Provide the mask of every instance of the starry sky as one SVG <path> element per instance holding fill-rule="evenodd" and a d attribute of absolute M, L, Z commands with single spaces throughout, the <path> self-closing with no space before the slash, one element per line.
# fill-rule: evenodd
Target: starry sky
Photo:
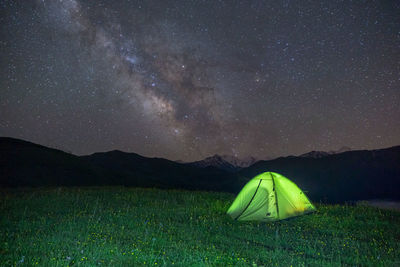
<path fill-rule="evenodd" d="M 188 161 L 200 159 L 218 153 L 241 157 L 254 156 L 260 159 L 288 155 L 296 155 L 313 150 L 336 150 L 343 146 L 359 149 L 382 148 L 400 144 L 400 1 L 345 1 L 329 0 L 307 1 L 259 1 L 209 0 L 84 1 L 78 0 L 8 1 L 1 0 L 0 6 L 0 135 L 20 138 L 80 155 L 116 149 L 148 156 Z"/>

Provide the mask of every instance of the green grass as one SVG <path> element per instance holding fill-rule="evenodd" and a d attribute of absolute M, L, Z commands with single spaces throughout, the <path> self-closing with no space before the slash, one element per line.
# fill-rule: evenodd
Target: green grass
<path fill-rule="evenodd" d="M 316 205 L 319 212 L 312 214 L 274 223 L 240 222 L 234 221 L 225 213 L 235 196 L 227 193 L 200 192 L 112 187 L 93 188 L 79 188 L 32 189 L 0 191 L 0 266 L 69 266 L 73 265 L 86 266 L 134 266 L 147 265 L 158 266 L 162 265 L 193 266 L 272 266 L 315 266 L 400 266 L 400 213 L 363 206 L 325 205 Z"/>

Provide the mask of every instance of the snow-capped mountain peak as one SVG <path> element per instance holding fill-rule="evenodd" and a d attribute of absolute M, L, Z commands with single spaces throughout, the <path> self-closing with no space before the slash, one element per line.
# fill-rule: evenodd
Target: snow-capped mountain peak
<path fill-rule="evenodd" d="M 248 157 L 243 159 L 240 159 L 237 157 L 229 155 L 220 155 L 216 154 L 216 155 L 211 156 L 199 161 L 188 163 L 189 164 L 200 167 L 204 168 L 205 167 L 211 166 L 233 172 L 239 169 L 247 167 L 251 165 L 257 161 L 256 158 L 252 157 Z"/>
<path fill-rule="evenodd" d="M 234 166 L 241 168 L 247 167 L 253 164 L 257 161 L 257 159 L 251 156 L 246 157 L 241 159 L 235 156 L 229 155 L 223 155 L 221 156 L 220 156 L 223 160 L 233 165 Z"/>

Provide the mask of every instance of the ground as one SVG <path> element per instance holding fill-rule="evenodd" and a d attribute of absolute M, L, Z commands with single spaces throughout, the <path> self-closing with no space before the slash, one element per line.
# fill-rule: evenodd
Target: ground
<path fill-rule="evenodd" d="M 361 205 L 324 205 L 315 203 L 318 212 L 308 215 L 273 223 L 245 222 L 234 221 L 225 213 L 236 195 L 224 193 L 111 187 L 20 189 L 0 191 L 0 266 L 69 266 L 73 265 L 86 266 L 138 266 L 142 265 L 213 266 L 351 266 L 400 266 L 400 212 Z"/>

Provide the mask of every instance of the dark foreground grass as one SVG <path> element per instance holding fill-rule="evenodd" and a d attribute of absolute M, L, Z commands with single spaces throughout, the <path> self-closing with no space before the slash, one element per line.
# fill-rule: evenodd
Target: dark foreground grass
<path fill-rule="evenodd" d="M 313 265 L 324 266 L 339 266 L 343 265 L 356 266 L 400 266 L 400 213 L 363 206 L 337 206 L 317 205 L 318 212 L 313 214 L 275 223 L 242 222 L 232 221 L 225 213 L 235 196 L 231 194 L 217 193 L 111 187 L 103 188 L 68 188 L 16 190 L 0 191 L 0 266 L 29 266 L 33 265 L 46 266 L 138 266 L 142 265 L 215 266 L 258 266 L 262 265 L 295 266 Z"/>

